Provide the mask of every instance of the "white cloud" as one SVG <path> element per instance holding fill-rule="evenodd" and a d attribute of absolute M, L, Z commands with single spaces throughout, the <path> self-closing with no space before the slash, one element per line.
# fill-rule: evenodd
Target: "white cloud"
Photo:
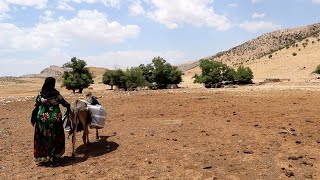
<path fill-rule="evenodd" d="M 64 1 L 59 1 L 58 4 L 57 8 L 61 10 L 65 10 L 70 11 L 76 10 L 66 2 Z"/>
<path fill-rule="evenodd" d="M 262 18 L 266 16 L 265 15 L 264 13 L 259 13 L 255 12 L 254 14 L 253 12 L 252 18 L 254 19 L 258 18 Z"/>
<path fill-rule="evenodd" d="M 140 33 L 140 28 L 135 25 L 128 25 L 124 26 L 115 21 L 109 22 L 105 15 L 95 10 L 93 11 L 86 10 L 82 11 L 79 11 L 75 17 L 70 19 L 59 18 L 59 20 L 46 22 L 41 22 L 34 27 L 30 28 L 21 28 L 9 23 L 0 23 L 0 49 L 10 51 L 18 51 L 39 50 L 55 48 L 62 48 L 66 47 L 71 48 L 89 48 L 95 46 L 122 42 L 127 39 L 136 37 Z"/>
<path fill-rule="evenodd" d="M 71 2 L 81 4 L 79 3 L 84 3 L 91 4 L 100 3 L 108 7 L 110 7 L 120 9 L 120 0 L 59 0 L 57 8 L 63 10 L 74 10 L 74 9 L 69 3 Z"/>
<path fill-rule="evenodd" d="M 12 4 L 22 6 L 30 6 L 34 7 L 33 6 L 40 9 L 43 8 L 45 8 L 47 4 L 47 0 L 5 0 L 8 4 Z"/>
<path fill-rule="evenodd" d="M 8 14 L 12 8 L 10 6 L 16 5 L 17 6 L 21 6 L 22 9 L 24 9 L 27 7 L 34 7 L 38 9 L 42 9 L 46 7 L 47 5 L 47 0 L 0 0 L 0 20 L 11 17 Z"/>
<path fill-rule="evenodd" d="M 40 18 L 41 21 L 46 22 L 53 21 L 54 20 L 52 16 L 53 16 L 53 12 L 49 10 L 45 10 L 47 11 L 44 11 L 44 15 L 41 15 Z"/>
<path fill-rule="evenodd" d="M 150 0 L 146 2 L 154 7 L 150 8 L 154 11 L 148 12 L 148 16 L 155 21 L 159 22 L 159 23 L 163 24 L 170 29 L 174 29 L 179 27 L 181 25 L 185 24 L 189 24 L 195 26 L 202 26 L 213 27 L 219 30 L 225 30 L 229 29 L 231 25 L 227 17 L 223 15 L 217 15 L 211 6 L 210 7 L 211 0 L 174 0 L 176 1 L 168 0 Z"/>
<path fill-rule="evenodd" d="M 145 14 L 145 11 L 142 5 L 140 0 L 137 0 L 133 2 L 129 7 L 129 14 L 134 16 L 143 15 Z"/>
<path fill-rule="evenodd" d="M 163 58 L 173 65 L 177 65 L 185 60 L 185 55 L 183 52 L 179 51 L 172 51 L 160 52 L 145 50 L 135 50 L 129 51 L 131 50 L 127 51 L 114 51 L 108 52 L 95 56 L 91 56 L 83 57 L 86 61 L 89 66 L 93 66 L 106 67 L 111 69 L 118 68 L 125 69 L 125 68 L 137 66 L 141 64 L 147 64 L 151 63 L 152 59 L 157 56 L 159 56 Z"/>
<path fill-rule="evenodd" d="M 282 27 L 279 25 L 271 22 L 261 21 L 250 21 L 252 22 L 247 21 L 239 25 L 242 28 L 249 32 L 253 32 L 254 33 L 259 31 L 274 30 L 280 29 Z"/>
<path fill-rule="evenodd" d="M 320 0 L 312 0 L 312 2 L 316 4 L 320 4 Z"/>
<path fill-rule="evenodd" d="M 10 9 L 8 4 L 5 2 L 0 0 L 0 20 L 10 17 L 7 15 L 7 13 Z"/>

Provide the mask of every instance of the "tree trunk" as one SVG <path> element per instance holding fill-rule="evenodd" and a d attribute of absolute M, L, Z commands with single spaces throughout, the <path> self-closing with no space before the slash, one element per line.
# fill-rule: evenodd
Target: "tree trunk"
<path fill-rule="evenodd" d="M 79 90 L 79 94 L 82 94 L 83 88 L 80 88 Z"/>
<path fill-rule="evenodd" d="M 113 90 L 113 85 L 111 85 L 111 90 Z"/>

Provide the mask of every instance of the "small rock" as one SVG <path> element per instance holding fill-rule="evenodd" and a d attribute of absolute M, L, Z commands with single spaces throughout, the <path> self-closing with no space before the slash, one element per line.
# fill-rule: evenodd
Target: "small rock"
<path fill-rule="evenodd" d="M 291 177 L 295 175 L 294 174 L 292 171 L 289 170 L 285 172 L 285 174 L 287 177 Z"/>
<path fill-rule="evenodd" d="M 313 179 L 313 175 L 311 174 L 306 174 L 308 175 L 304 175 L 304 177 L 309 179 Z"/>
<path fill-rule="evenodd" d="M 211 169 L 212 167 L 212 165 L 206 165 L 202 168 L 205 169 Z"/>
<path fill-rule="evenodd" d="M 297 156 L 290 156 L 289 155 L 288 160 L 298 160 L 300 158 Z"/>
<path fill-rule="evenodd" d="M 254 151 L 250 150 L 244 150 L 243 152 L 246 154 L 254 154 Z"/>
<path fill-rule="evenodd" d="M 298 140 L 294 143 L 299 144 L 303 143 L 302 142 Z"/>
<path fill-rule="evenodd" d="M 310 162 L 303 161 L 302 164 L 310 166 L 313 166 L 313 163 L 308 163 Z"/>
<path fill-rule="evenodd" d="M 314 121 L 310 120 L 306 120 L 307 123 L 314 123 Z"/>

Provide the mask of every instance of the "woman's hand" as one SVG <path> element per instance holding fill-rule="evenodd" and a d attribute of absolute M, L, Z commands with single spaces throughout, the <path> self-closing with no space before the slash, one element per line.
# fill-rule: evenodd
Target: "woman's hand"
<path fill-rule="evenodd" d="M 41 98 L 41 103 L 43 103 L 43 104 L 47 102 L 47 99 Z"/>

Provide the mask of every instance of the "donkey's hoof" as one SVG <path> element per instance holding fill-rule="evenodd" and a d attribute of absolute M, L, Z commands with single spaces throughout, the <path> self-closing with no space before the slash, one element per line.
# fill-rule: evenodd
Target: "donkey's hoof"
<path fill-rule="evenodd" d="M 74 160 L 75 160 L 75 154 L 72 154 L 71 158 Z"/>

